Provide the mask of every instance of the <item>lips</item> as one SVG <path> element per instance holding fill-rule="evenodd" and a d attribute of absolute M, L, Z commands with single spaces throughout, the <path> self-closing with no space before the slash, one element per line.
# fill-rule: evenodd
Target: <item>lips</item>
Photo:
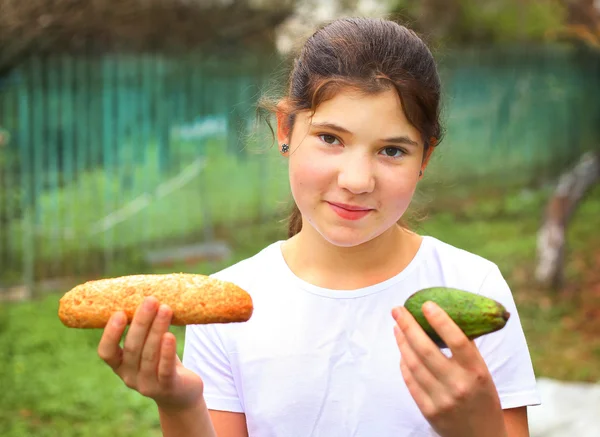
<path fill-rule="evenodd" d="M 346 204 L 334 202 L 327 202 L 329 203 L 340 208 L 347 209 L 345 210 L 352 211 L 368 211 L 372 209 L 372 208 L 357 206 Z"/>
<path fill-rule="evenodd" d="M 336 214 L 340 217 L 347 220 L 358 220 L 364 217 L 374 210 L 371 208 L 334 202 L 327 202 Z"/>

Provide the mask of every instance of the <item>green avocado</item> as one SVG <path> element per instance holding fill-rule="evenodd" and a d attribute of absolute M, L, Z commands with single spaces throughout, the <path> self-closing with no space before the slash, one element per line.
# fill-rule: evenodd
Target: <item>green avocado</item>
<path fill-rule="evenodd" d="M 415 292 L 406 301 L 404 305 L 435 344 L 441 348 L 447 348 L 446 344 L 429 324 L 422 311 L 423 304 L 428 301 L 433 301 L 445 311 L 470 340 L 502 329 L 507 324 L 510 314 L 503 305 L 492 299 L 474 293 L 452 288 L 442 287 L 432 287 Z"/>

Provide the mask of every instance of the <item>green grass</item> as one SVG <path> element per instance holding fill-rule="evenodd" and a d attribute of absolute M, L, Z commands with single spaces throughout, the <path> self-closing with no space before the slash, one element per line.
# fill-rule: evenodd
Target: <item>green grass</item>
<path fill-rule="evenodd" d="M 8 324 L 0 336 L 0 352 L 3 364 L 0 376 L 0 384 L 3 388 L 0 397 L 0 435 L 5 436 L 139 436 L 158 436 L 156 411 L 153 402 L 126 388 L 111 371 L 96 355 L 96 348 L 101 334 L 99 330 L 79 332 L 65 328 L 57 318 L 57 295 L 53 294 L 38 302 L 15 305 L 8 310 Z"/>
<path fill-rule="evenodd" d="M 417 230 L 479 254 L 497 262 L 512 287 L 526 333 L 537 375 L 567 380 L 600 381 L 600 341 L 594 334 L 599 318 L 588 320 L 591 309 L 600 310 L 600 294 L 591 293 L 592 285 L 600 283 L 600 253 L 597 248 L 600 243 L 595 224 L 600 210 L 600 185 L 590 193 L 575 215 L 569 233 L 568 279 L 567 288 L 575 291 L 577 298 L 542 289 L 531 282 L 531 269 L 535 261 L 535 232 L 540 223 L 542 206 L 548 193 L 527 194 L 515 193 L 501 197 L 469 198 L 453 202 L 451 207 L 442 203 L 429 204 L 430 217 L 418 226 Z M 64 327 L 56 317 L 60 292 L 47 295 L 36 301 L 8 305 L 0 315 L 0 388 L 0 433 L 3 437 L 90 436 L 99 437 L 160 436 L 160 431 L 156 409 L 152 401 L 128 389 L 95 354 L 101 331 L 71 330 Z M 251 255 L 275 239 L 284 238 L 284 227 L 266 225 L 256 228 L 243 228 L 230 236 L 235 257 L 225 262 L 192 266 L 174 266 L 163 271 L 183 270 L 208 273 Z M 172 327 L 181 354 L 184 330 L 179 327 Z"/>

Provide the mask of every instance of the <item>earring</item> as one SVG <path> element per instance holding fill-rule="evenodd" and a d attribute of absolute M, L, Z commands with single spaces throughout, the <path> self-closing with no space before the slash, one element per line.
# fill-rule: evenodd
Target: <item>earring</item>
<path fill-rule="evenodd" d="M 283 153 L 287 153 L 289 150 L 289 146 L 285 143 L 281 145 L 281 152 Z"/>
<path fill-rule="evenodd" d="M 422 176 L 423 175 L 423 171 L 422 170 L 419 172 L 419 176 Z"/>

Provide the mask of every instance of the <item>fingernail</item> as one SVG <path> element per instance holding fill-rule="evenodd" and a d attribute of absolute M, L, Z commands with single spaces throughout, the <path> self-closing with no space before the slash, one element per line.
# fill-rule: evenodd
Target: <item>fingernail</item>
<path fill-rule="evenodd" d="M 120 326 L 124 323 L 125 319 L 123 314 L 121 313 L 117 313 L 114 317 L 112 322 L 114 326 Z"/>
<path fill-rule="evenodd" d="M 163 304 L 159 307 L 158 317 L 165 318 L 168 316 L 169 308 L 167 305 Z"/>
<path fill-rule="evenodd" d="M 399 309 L 397 308 L 393 308 L 392 311 L 392 316 L 394 319 L 398 319 L 401 315 L 401 313 Z"/>
<path fill-rule="evenodd" d="M 145 310 L 151 310 L 153 307 L 153 303 L 151 298 L 150 297 L 146 297 L 143 302 L 143 306 Z"/>
<path fill-rule="evenodd" d="M 424 303 L 422 308 L 424 312 L 428 313 L 430 315 L 434 315 L 438 312 L 438 308 L 437 307 L 433 302 L 429 301 Z"/>

